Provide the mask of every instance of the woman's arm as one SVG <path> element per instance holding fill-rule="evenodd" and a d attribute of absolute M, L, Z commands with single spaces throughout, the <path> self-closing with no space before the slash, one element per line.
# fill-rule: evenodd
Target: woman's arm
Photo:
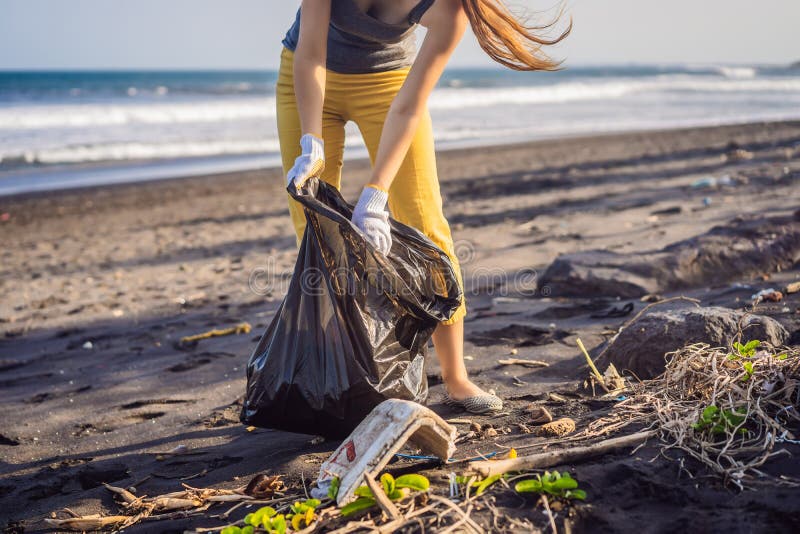
<path fill-rule="evenodd" d="M 405 157 L 417 128 L 420 118 L 425 111 L 428 97 L 441 76 L 447 62 L 463 35 L 468 22 L 460 0 L 439 0 L 429 9 L 424 18 L 427 28 L 427 33 L 408 75 L 401 88 L 395 97 L 386 116 L 372 174 L 369 183 L 387 192 Z"/>
<path fill-rule="evenodd" d="M 302 0 L 299 37 L 294 56 L 293 66 L 294 86 L 302 133 L 309 133 L 319 138 L 322 138 L 322 115 L 326 78 L 327 39 L 330 18 L 331 0 Z"/>

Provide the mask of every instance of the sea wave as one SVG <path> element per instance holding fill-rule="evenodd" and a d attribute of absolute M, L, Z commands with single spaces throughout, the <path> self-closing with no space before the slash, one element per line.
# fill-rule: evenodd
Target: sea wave
<path fill-rule="evenodd" d="M 275 101 L 273 97 L 230 100 L 210 99 L 163 103 L 111 103 L 44 105 L 26 105 L 0 108 L 0 130 L 33 130 L 53 128 L 84 128 L 109 126 L 214 123 L 247 119 L 259 119 L 270 120 L 275 118 Z"/>
<path fill-rule="evenodd" d="M 789 93 L 800 94 L 800 78 L 749 78 L 745 76 L 726 78 L 706 76 L 672 74 L 644 78 L 621 78 L 599 81 L 570 81 L 547 85 L 484 88 L 466 87 L 442 87 L 435 90 L 428 101 L 431 110 L 445 110 L 488 107 L 501 105 L 546 104 L 586 101 L 616 100 L 635 94 L 658 94 L 678 92 L 711 93 L 749 93 L 761 95 L 775 93 Z M 56 128 L 77 129 L 117 126 L 229 123 L 245 120 L 275 121 L 275 98 L 271 96 L 253 97 L 195 99 L 184 101 L 123 102 L 74 104 L 31 104 L 0 107 L 0 130 L 44 130 Z"/>
<path fill-rule="evenodd" d="M 30 150 L 20 153 L 0 154 L 0 165 L 16 162 L 23 162 L 29 164 L 63 164 L 108 161 L 163 159 L 241 154 L 272 153 L 279 152 L 280 148 L 277 138 L 268 140 L 204 141 L 169 142 L 149 143 L 140 142 L 71 146 Z"/>
<path fill-rule="evenodd" d="M 567 82 L 551 85 L 484 89 L 472 88 L 443 88 L 433 92 L 428 104 L 431 109 L 461 109 L 467 107 L 488 107 L 506 104 L 541 104 L 586 101 L 614 100 L 634 94 L 659 94 L 677 92 L 716 93 L 751 93 L 761 95 L 771 93 L 800 93 L 800 79 L 794 78 L 762 79 L 731 79 L 670 74 L 644 79 L 618 79 L 613 81 L 591 82 Z"/>

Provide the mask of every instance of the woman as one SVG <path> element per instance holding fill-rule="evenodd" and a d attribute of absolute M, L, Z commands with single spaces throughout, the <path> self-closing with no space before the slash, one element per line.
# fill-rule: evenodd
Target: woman
<path fill-rule="evenodd" d="M 284 38 L 276 96 L 280 147 L 288 183 L 300 187 L 306 179 L 319 174 L 321 179 L 339 189 L 340 184 L 346 121 L 353 120 L 361 131 L 373 165 L 370 181 L 364 186 L 351 220 L 377 249 L 386 254 L 392 245 L 386 204 L 396 220 L 420 230 L 448 254 L 464 287 L 449 226 L 444 216 L 436 170 L 431 121 L 425 104 L 469 22 L 483 50 L 497 62 L 516 70 L 553 70 L 559 65 L 541 52 L 541 46 L 558 42 L 566 36 L 570 28 L 552 41 L 538 36 L 509 12 L 500 0 L 303 0 L 295 21 Z M 470 382 L 463 360 L 463 320 L 467 309 L 463 301 L 451 319 L 437 326 L 432 338 L 440 364 L 448 403 L 478 414 L 501 410 L 503 401 Z M 299 243 L 306 221 L 301 206 L 290 197 L 289 206 Z M 428 30 L 415 58 L 414 31 L 418 23 Z"/>

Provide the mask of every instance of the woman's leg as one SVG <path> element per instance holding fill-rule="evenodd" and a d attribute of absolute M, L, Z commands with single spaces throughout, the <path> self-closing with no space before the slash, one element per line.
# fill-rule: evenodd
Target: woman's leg
<path fill-rule="evenodd" d="M 299 143 L 302 133 L 293 86 L 292 51 L 284 48 L 282 53 L 278 80 L 276 86 L 276 106 L 278 131 L 284 176 L 288 173 L 301 151 Z M 345 137 L 345 121 L 339 109 L 340 103 L 326 96 L 323 112 L 322 134 L 325 148 L 325 167 L 320 178 L 338 189 L 340 185 Z M 306 222 L 302 206 L 287 194 L 291 216 L 296 233 L 298 246 L 302 238 Z"/>
<path fill-rule="evenodd" d="M 394 218 L 421 231 L 448 254 L 456 271 L 459 283 L 463 289 L 460 267 L 455 252 L 449 225 L 443 213 L 436 166 L 431 117 L 426 113 L 420 124 L 407 154 L 389 191 L 389 208 Z M 458 400 L 485 393 L 469 380 L 463 358 L 463 340 L 464 336 L 463 319 L 466 313 L 465 301 L 461 305 L 451 319 L 440 324 L 433 334 L 433 341 L 447 392 L 453 398 Z M 397 70 L 373 75 L 381 78 L 370 85 L 371 89 L 353 99 L 350 114 L 359 127 L 373 163 L 376 154 L 385 117 L 394 95 L 402 83 L 402 75 Z"/>

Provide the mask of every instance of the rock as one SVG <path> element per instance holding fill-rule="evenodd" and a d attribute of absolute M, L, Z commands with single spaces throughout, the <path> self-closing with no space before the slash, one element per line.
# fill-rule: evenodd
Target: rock
<path fill-rule="evenodd" d="M 704 234 L 672 244 L 660 250 L 624 254 L 603 250 L 592 250 L 560 255 L 546 270 L 539 281 L 538 287 L 550 296 L 639 298 L 645 295 L 707 285 L 716 285 L 749 276 L 789 268 L 800 259 L 800 222 L 794 217 L 738 218 L 725 225 L 715 227 Z"/>
<path fill-rule="evenodd" d="M 532 406 L 527 409 L 531 417 L 530 423 L 537 425 L 545 424 L 552 422 L 553 418 L 549 411 L 545 408 L 540 406 Z"/>
<path fill-rule="evenodd" d="M 559 437 L 575 432 L 576 426 L 575 421 L 570 418 L 562 418 L 546 424 L 539 427 L 539 434 L 544 436 Z"/>
<path fill-rule="evenodd" d="M 665 367 L 665 354 L 693 343 L 703 342 L 715 346 L 727 346 L 736 334 L 741 320 L 742 343 L 756 339 L 780 346 L 788 339 L 788 334 L 781 324 L 771 318 L 758 315 L 749 315 L 739 311 L 720 307 L 695 308 L 649 312 L 625 328 L 611 340 L 603 355 L 596 363 L 613 363 L 623 374 L 627 371 L 633 372 L 639 379 L 649 379 L 661 374 Z"/>

